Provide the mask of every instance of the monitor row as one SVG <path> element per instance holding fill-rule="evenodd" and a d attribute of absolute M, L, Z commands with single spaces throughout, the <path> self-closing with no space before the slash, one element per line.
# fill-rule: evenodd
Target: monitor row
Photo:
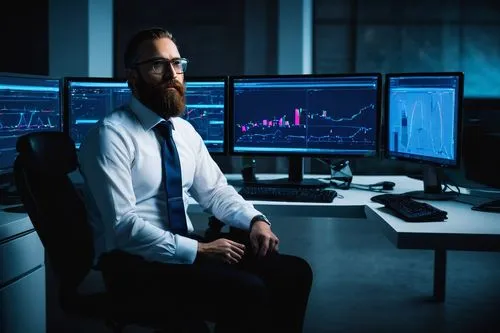
<path fill-rule="evenodd" d="M 437 165 L 457 166 L 459 162 L 460 123 L 463 94 L 463 72 L 443 72 L 439 73 L 367 74 L 223 76 L 218 77 L 186 78 L 186 109 L 184 117 L 193 125 L 205 142 L 209 151 L 214 154 L 300 156 L 335 158 L 340 157 L 376 156 L 383 140 L 389 158 L 418 160 Z M 30 131 L 58 130 L 67 132 L 78 147 L 91 126 L 108 113 L 128 102 L 131 95 L 127 83 L 118 79 L 83 77 L 67 77 L 62 80 L 48 77 L 5 74 L 0 74 L 0 169 L 11 168 L 15 155 L 16 138 Z M 382 119 L 382 101 L 385 105 L 384 132 L 380 135 Z"/>

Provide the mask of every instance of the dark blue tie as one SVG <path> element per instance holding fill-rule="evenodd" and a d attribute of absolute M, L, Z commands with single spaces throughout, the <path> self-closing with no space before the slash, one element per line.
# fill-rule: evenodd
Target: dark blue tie
<path fill-rule="evenodd" d="M 163 164 L 163 176 L 167 197 L 167 210 L 170 227 L 170 231 L 177 234 L 187 234 L 187 226 L 184 208 L 181 169 L 179 157 L 172 135 L 172 123 L 167 121 L 163 121 L 158 124 L 155 127 L 160 135 L 164 140 L 160 140 Z"/>

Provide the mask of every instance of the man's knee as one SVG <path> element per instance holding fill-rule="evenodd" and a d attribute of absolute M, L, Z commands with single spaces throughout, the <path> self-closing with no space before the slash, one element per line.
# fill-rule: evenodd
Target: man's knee
<path fill-rule="evenodd" d="M 313 273 L 312 269 L 310 265 L 305 259 L 299 258 L 298 257 L 298 262 L 299 262 L 298 266 L 300 267 L 300 271 L 302 272 L 304 277 L 308 279 L 306 280 L 312 281 L 313 277 Z"/>
<path fill-rule="evenodd" d="M 244 278 L 240 279 L 238 288 L 234 291 L 238 294 L 235 294 L 234 296 L 247 302 L 249 306 L 253 306 L 260 305 L 264 306 L 268 301 L 268 293 L 266 285 L 262 279 L 255 275 L 249 274 L 244 276 Z"/>
<path fill-rule="evenodd" d="M 246 274 L 233 284 L 227 286 L 231 301 L 226 305 L 225 309 L 224 316 L 218 318 L 218 332 L 240 332 L 244 333 L 249 332 L 264 332 L 262 329 L 268 326 L 270 309 L 270 299 L 267 286 L 261 278 L 252 274 Z M 231 329 L 228 330 L 220 328 L 227 326 Z"/>
<path fill-rule="evenodd" d="M 295 256 L 286 255 L 288 256 L 284 256 L 284 260 L 289 274 L 293 274 L 294 278 L 299 281 L 308 286 L 312 285 L 313 276 L 313 272 L 311 267 L 309 263 L 305 259 Z"/>

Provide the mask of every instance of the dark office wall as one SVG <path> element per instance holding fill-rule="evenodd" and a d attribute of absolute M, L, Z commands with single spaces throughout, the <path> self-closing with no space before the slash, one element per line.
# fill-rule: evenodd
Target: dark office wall
<path fill-rule="evenodd" d="M 3 2 L 0 6 L 0 29 L 1 33 L 0 72 L 10 72 L 28 74 L 48 75 L 48 0 L 38 0 L 36 1 L 9 1 Z"/>
<path fill-rule="evenodd" d="M 500 2 L 491 0 L 378 0 L 314 0 L 314 71 L 318 73 L 337 72 L 367 72 L 376 71 L 385 73 L 406 71 L 464 71 L 466 76 L 465 85 L 465 96 L 500 96 L 500 26 Z"/>
<path fill-rule="evenodd" d="M 277 45 L 277 0 L 257 1 L 252 4 L 252 0 L 239 1 L 229 0 L 188 0 L 175 2 L 156 0 L 150 0 L 146 3 L 134 0 L 114 1 L 114 51 L 114 76 L 123 76 L 123 53 L 129 39 L 140 29 L 153 26 L 161 26 L 171 31 L 176 39 L 181 55 L 189 59 L 188 72 L 189 76 L 240 75 L 249 71 L 253 74 L 276 74 Z M 215 156 L 214 158 L 224 172 L 239 172 L 241 161 L 240 157 Z M 275 172 L 275 159 L 263 159 L 258 160 L 259 172 Z M 248 52 L 248 48 L 260 48 L 259 52 Z M 255 53 L 261 56 L 254 57 Z"/>
<path fill-rule="evenodd" d="M 315 73 L 380 72 L 384 73 L 397 72 L 410 72 L 463 71 L 465 75 L 465 96 L 500 97 L 500 21 L 500 2 L 488 0 L 422 0 L 418 1 L 406 0 L 314 0 L 314 32 L 313 61 Z M 356 174 L 407 173 L 419 172 L 420 167 L 414 163 L 406 163 L 394 161 L 361 159 L 353 162 Z M 464 116 L 466 120 L 469 116 L 466 112 Z"/>
<path fill-rule="evenodd" d="M 115 76 L 123 74 L 123 60 L 122 56 L 127 42 L 137 30 L 153 26 L 161 26 L 171 31 L 176 39 L 182 56 L 187 57 L 190 61 L 188 67 L 189 75 L 230 75 L 243 73 L 244 67 L 244 1 L 222 0 L 207 1 L 203 0 L 164 1 L 158 0 L 138 1 L 134 0 L 121 0 L 114 3 L 115 23 L 115 63 L 114 70 Z"/>

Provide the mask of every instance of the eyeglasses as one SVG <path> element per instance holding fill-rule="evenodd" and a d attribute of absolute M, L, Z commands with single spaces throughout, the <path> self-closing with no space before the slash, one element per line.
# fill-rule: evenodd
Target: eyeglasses
<path fill-rule="evenodd" d="M 162 58 L 156 57 L 158 58 L 154 58 L 135 63 L 134 67 L 145 64 L 150 64 L 151 73 L 164 75 L 169 68 L 171 66 L 177 74 L 181 74 L 185 72 L 187 68 L 188 60 L 185 58 L 175 58 L 170 60 L 168 59 Z"/>

